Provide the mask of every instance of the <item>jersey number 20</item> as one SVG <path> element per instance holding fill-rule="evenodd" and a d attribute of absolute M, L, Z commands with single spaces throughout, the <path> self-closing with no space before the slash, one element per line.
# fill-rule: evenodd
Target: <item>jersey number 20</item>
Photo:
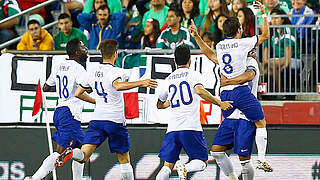
<path fill-rule="evenodd" d="M 187 105 L 191 104 L 193 100 L 192 94 L 191 92 L 190 85 L 185 81 L 183 81 L 179 84 L 180 98 L 182 102 L 182 104 Z M 170 100 L 171 107 L 173 108 L 178 107 L 180 107 L 180 102 L 178 98 L 175 102 L 173 102 L 174 100 L 174 96 L 175 98 L 178 88 L 173 84 L 172 83 L 169 87 L 169 91 L 170 93 L 172 88 L 173 90 L 173 94 Z M 186 88 L 189 96 L 189 101 L 185 101 L 183 91 L 184 86 Z"/>

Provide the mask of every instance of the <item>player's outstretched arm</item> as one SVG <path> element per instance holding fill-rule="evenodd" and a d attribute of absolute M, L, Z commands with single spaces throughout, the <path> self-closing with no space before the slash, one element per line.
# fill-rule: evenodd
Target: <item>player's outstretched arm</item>
<path fill-rule="evenodd" d="M 197 29 L 193 20 L 191 20 L 192 23 L 189 28 L 189 31 L 191 35 L 196 41 L 198 45 L 202 51 L 208 58 L 208 59 L 217 64 L 218 64 L 216 53 L 205 43 L 198 33 Z"/>
<path fill-rule="evenodd" d="M 148 87 L 154 89 L 156 88 L 158 84 L 156 83 L 158 82 L 152 79 L 149 79 L 137 81 L 131 82 L 121 82 L 120 79 L 113 81 L 113 86 L 117 91 L 126 90 L 142 86 L 144 87 Z"/>
<path fill-rule="evenodd" d="M 78 86 L 75 92 L 74 96 L 84 101 L 94 104 L 96 103 L 94 98 L 90 97 L 87 93 L 86 95 L 85 91 L 88 90 L 80 86 Z"/>
<path fill-rule="evenodd" d="M 164 109 L 169 107 L 170 105 L 170 104 L 169 100 L 168 100 L 164 102 L 162 102 L 162 101 L 158 99 L 157 106 L 158 109 Z"/>
<path fill-rule="evenodd" d="M 234 78 L 228 79 L 223 75 L 221 73 L 220 86 L 233 85 L 242 84 L 253 80 L 255 76 L 255 74 L 256 74 L 254 70 L 250 70 Z"/>
<path fill-rule="evenodd" d="M 260 45 L 261 44 L 265 41 L 269 39 L 270 35 L 269 26 L 267 21 L 267 17 L 266 16 L 264 7 L 260 2 L 256 1 L 255 7 L 258 7 L 259 8 L 263 18 L 262 32 L 262 34 L 258 36 L 258 41 L 256 46 Z"/>
<path fill-rule="evenodd" d="M 231 102 L 227 102 L 229 101 L 222 102 L 219 100 L 213 97 L 213 95 L 209 92 L 201 85 L 196 85 L 195 88 L 196 93 L 202 98 L 207 101 L 214 104 L 218 105 L 223 110 L 227 110 L 233 108 L 233 106 L 229 103 L 233 103 Z"/>

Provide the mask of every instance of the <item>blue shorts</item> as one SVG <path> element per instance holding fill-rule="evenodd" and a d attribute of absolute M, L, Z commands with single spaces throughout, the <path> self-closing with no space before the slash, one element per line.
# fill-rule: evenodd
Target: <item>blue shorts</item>
<path fill-rule="evenodd" d="M 229 151 L 233 146 L 234 148 L 234 153 L 239 155 L 242 156 L 247 156 L 251 155 L 256 132 L 256 127 L 254 123 L 246 120 L 238 119 L 225 119 L 220 125 L 213 141 L 213 145 L 220 145 L 227 146 Z"/>
<path fill-rule="evenodd" d="M 54 124 L 57 130 L 57 132 L 53 134 L 52 139 L 58 143 L 56 144 L 58 144 L 66 148 L 69 146 L 71 141 L 73 140 L 72 148 L 73 147 L 80 147 L 81 144 L 82 146 L 82 142 L 84 137 L 84 133 L 81 127 L 81 122 L 77 120 L 75 120 L 69 108 L 70 107 L 62 106 L 64 107 L 59 107 L 55 109 L 53 118 Z"/>
<path fill-rule="evenodd" d="M 100 146 L 108 137 L 108 142 L 111 154 L 112 153 L 124 153 L 129 151 L 129 145 L 130 147 L 129 139 L 129 135 L 127 127 L 120 124 L 105 120 L 104 121 L 100 120 L 91 120 L 89 124 L 87 132 L 86 132 L 83 144 L 94 144 Z"/>
<path fill-rule="evenodd" d="M 240 110 L 250 121 L 258 121 L 264 119 L 264 115 L 262 107 L 259 101 L 251 92 L 251 91 L 248 86 L 241 86 L 231 90 L 226 90 L 222 91 L 220 97 L 222 102 L 223 101 L 233 101 L 232 105 L 233 105 L 234 108 L 226 111 L 222 110 L 223 116 L 226 118 L 230 116 L 236 108 Z"/>
<path fill-rule="evenodd" d="M 159 157 L 167 162 L 172 163 L 176 163 L 177 160 L 179 160 L 179 155 L 181 151 L 182 147 L 184 149 L 186 153 L 189 157 L 189 161 L 190 161 L 194 159 L 199 159 L 205 162 L 206 161 L 208 160 L 208 151 L 205 139 L 202 131 L 196 131 L 187 130 L 183 131 L 176 131 L 170 132 L 166 134 L 160 151 Z"/>

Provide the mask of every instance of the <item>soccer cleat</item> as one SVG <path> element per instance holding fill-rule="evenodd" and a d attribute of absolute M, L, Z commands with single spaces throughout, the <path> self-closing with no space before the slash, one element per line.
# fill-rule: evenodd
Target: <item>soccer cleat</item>
<path fill-rule="evenodd" d="M 176 169 L 179 177 L 179 180 L 186 180 L 187 174 L 185 167 L 185 165 L 184 164 L 180 164 L 180 163 L 176 165 Z"/>
<path fill-rule="evenodd" d="M 26 180 L 32 180 L 32 177 L 31 176 L 27 176 L 23 179 Z"/>
<path fill-rule="evenodd" d="M 270 165 L 266 162 L 262 162 L 259 160 L 257 160 L 257 164 L 256 168 L 259 169 L 264 170 L 266 172 L 273 172 L 273 170 Z"/>
<path fill-rule="evenodd" d="M 56 167 L 54 168 L 58 168 L 60 167 L 66 162 L 70 159 L 72 158 L 73 153 L 73 149 L 70 147 L 69 147 L 65 149 L 56 160 L 54 166 Z"/>

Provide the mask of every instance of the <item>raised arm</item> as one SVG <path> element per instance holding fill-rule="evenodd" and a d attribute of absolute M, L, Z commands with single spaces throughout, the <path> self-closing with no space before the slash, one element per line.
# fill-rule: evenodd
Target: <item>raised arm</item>
<path fill-rule="evenodd" d="M 142 86 L 147 87 L 154 89 L 157 87 L 157 81 L 153 80 L 154 79 L 149 79 L 137 81 L 131 82 L 121 82 L 120 79 L 118 79 L 113 82 L 113 86 L 117 91 L 126 90 Z"/>
<path fill-rule="evenodd" d="M 222 102 L 219 100 L 213 97 L 213 95 L 209 92 L 201 85 L 196 85 L 194 88 L 197 94 L 203 99 L 211 103 L 218 105 L 223 110 L 227 110 L 233 108 L 233 107 L 230 103 L 232 102 Z"/>
<path fill-rule="evenodd" d="M 266 16 L 264 7 L 263 6 L 260 2 L 256 1 L 256 2 L 255 6 L 259 8 L 263 18 L 262 32 L 262 34 L 258 36 L 258 41 L 256 46 L 258 46 L 264 42 L 264 41 L 268 40 L 270 36 L 269 27 L 267 20 L 267 16 Z"/>
<path fill-rule="evenodd" d="M 197 29 L 193 20 L 192 19 L 192 24 L 190 25 L 189 30 L 191 35 L 196 41 L 198 45 L 202 51 L 208 58 L 208 59 L 217 64 L 218 64 L 216 53 L 205 43 L 198 33 Z"/>

